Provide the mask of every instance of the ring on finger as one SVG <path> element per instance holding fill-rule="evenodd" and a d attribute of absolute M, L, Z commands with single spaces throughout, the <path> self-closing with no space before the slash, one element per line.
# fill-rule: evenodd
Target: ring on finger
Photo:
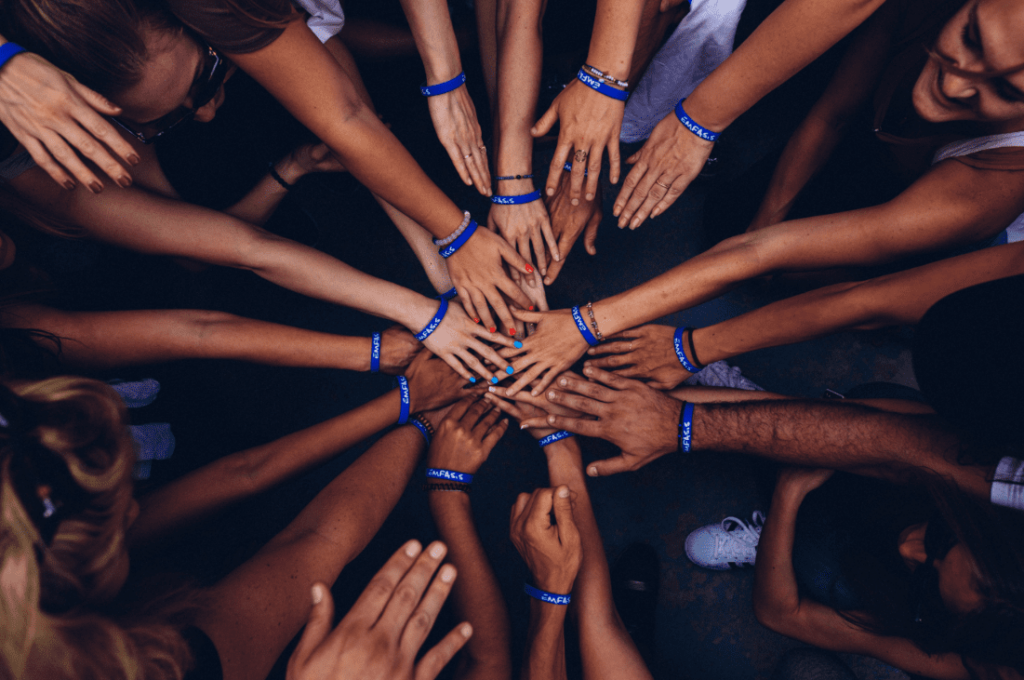
<path fill-rule="evenodd" d="M 574 160 L 577 162 L 586 162 L 588 155 L 588 151 L 581 149 L 575 151 Z"/>
<path fill-rule="evenodd" d="M 464 159 L 468 159 L 472 157 L 472 154 L 467 154 L 463 156 Z"/>
<path fill-rule="evenodd" d="M 657 181 L 654 183 L 664 188 L 669 191 L 670 187 L 671 186 Z"/>

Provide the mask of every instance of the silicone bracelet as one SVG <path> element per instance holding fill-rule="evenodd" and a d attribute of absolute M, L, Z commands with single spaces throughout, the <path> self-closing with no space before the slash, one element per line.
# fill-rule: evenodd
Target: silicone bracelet
<path fill-rule="evenodd" d="M 441 293 L 437 298 L 445 300 L 450 300 L 457 296 L 458 292 L 456 288 L 452 287 L 451 289 L 445 292 Z"/>
<path fill-rule="evenodd" d="M 536 588 L 528 584 L 524 584 L 524 592 L 528 595 L 536 599 L 549 604 L 560 605 L 569 605 L 571 600 L 571 595 L 567 594 L 563 595 L 549 592 Z"/>
<path fill-rule="evenodd" d="M 374 333 L 371 338 L 370 372 L 375 373 L 379 372 L 380 366 L 381 338 L 381 333 Z"/>
<path fill-rule="evenodd" d="M 0 67 L 6 64 L 13 56 L 26 51 L 24 48 L 17 44 L 12 42 L 8 42 L 0 46 Z"/>
<path fill-rule="evenodd" d="M 687 115 L 683 107 L 684 98 L 679 100 L 675 108 L 675 112 L 682 125 L 695 135 L 707 141 L 714 142 L 718 139 L 720 134 L 703 127 L 697 123 Z"/>
<path fill-rule="evenodd" d="M 468 484 L 472 483 L 474 475 L 467 473 L 444 469 L 436 468 L 426 468 L 426 475 L 428 478 Z"/>
<path fill-rule="evenodd" d="M 434 85 L 427 85 L 425 82 L 420 88 L 422 95 L 428 97 L 444 94 L 454 90 L 463 85 L 466 81 L 466 77 L 464 72 L 460 72 L 459 74 L 450 80 Z"/>
<path fill-rule="evenodd" d="M 686 401 L 681 411 L 678 436 L 680 441 L 680 450 L 686 454 L 691 450 L 692 434 L 692 424 L 694 409 L 694 404 Z"/>
<path fill-rule="evenodd" d="M 596 346 L 599 344 L 596 338 L 592 333 L 580 313 L 578 305 L 571 309 L 573 318 L 581 334 L 589 346 Z"/>
<path fill-rule="evenodd" d="M 683 345 L 683 335 L 687 329 L 686 327 L 680 327 L 676 329 L 674 337 L 674 348 L 678 358 L 684 369 L 693 374 L 699 373 L 701 369 L 696 366 L 687 358 Z"/>
<path fill-rule="evenodd" d="M 469 239 L 475 232 L 478 227 L 477 223 L 471 220 L 468 226 L 456 240 L 440 250 L 439 254 L 446 259 L 457 252 Z"/>
<path fill-rule="evenodd" d="M 614 78 L 593 66 L 585 63 L 582 68 L 595 77 L 623 88 L 628 88 L 629 84 L 628 81 L 622 81 Z"/>
<path fill-rule="evenodd" d="M 403 425 L 408 422 L 410 410 L 410 392 L 407 379 L 403 376 L 397 376 L 396 380 L 399 388 L 401 401 L 400 412 L 398 423 Z"/>
<path fill-rule="evenodd" d="M 448 309 L 449 305 L 448 300 L 442 297 L 440 300 L 440 305 L 432 320 L 418 333 L 414 336 L 418 341 L 422 342 L 432 334 L 442 322 Z"/>
<path fill-rule="evenodd" d="M 561 430 L 546 436 L 539 440 L 538 441 L 538 445 L 542 448 L 548 445 L 574 435 L 572 433 L 565 430 Z"/>
<path fill-rule="evenodd" d="M 571 172 L 573 164 L 571 162 L 567 162 L 564 166 L 564 170 L 567 171 Z M 588 169 L 584 169 L 584 176 L 586 177 L 588 174 Z"/>
<path fill-rule="evenodd" d="M 518 205 L 532 202 L 540 199 L 541 195 L 540 190 L 536 190 L 527 194 L 508 196 L 503 196 L 495 195 L 491 197 L 491 203 L 501 205 Z"/>
<path fill-rule="evenodd" d="M 577 79 L 592 89 L 608 97 L 621 101 L 626 101 L 629 95 L 625 90 L 619 90 L 591 76 L 581 68 L 577 75 Z"/>
<path fill-rule="evenodd" d="M 430 446 L 431 442 L 431 436 L 425 425 L 418 419 L 415 418 L 410 421 L 410 424 L 417 428 L 421 433 L 425 439 L 428 447 Z"/>

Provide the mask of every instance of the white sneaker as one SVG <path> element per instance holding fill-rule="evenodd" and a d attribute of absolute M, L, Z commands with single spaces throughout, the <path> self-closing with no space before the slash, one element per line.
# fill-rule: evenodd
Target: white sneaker
<path fill-rule="evenodd" d="M 698 566 L 709 569 L 723 570 L 755 564 L 756 550 L 765 518 L 763 512 L 755 511 L 749 524 L 735 517 L 728 517 L 718 524 L 707 525 L 690 533 L 685 542 L 685 551 L 689 559 Z"/>

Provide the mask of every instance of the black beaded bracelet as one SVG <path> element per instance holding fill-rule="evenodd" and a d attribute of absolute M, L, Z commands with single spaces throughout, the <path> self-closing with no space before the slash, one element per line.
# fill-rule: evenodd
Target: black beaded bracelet
<path fill-rule="evenodd" d="M 287 182 L 280 176 L 272 162 L 268 167 L 268 171 L 272 178 L 276 181 L 287 191 L 292 189 L 294 185 Z"/>
<path fill-rule="evenodd" d="M 500 176 L 493 178 L 497 181 L 519 180 L 524 179 L 531 179 L 535 176 L 531 172 L 531 174 L 520 175 L 508 176 Z"/>
<path fill-rule="evenodd" d="M 471 485 L 469 484 L 452 482 L 428 482 L 423 485 L 423 489 L 426 491 L 452 491 L 468 493 L 470 492 Z"/>

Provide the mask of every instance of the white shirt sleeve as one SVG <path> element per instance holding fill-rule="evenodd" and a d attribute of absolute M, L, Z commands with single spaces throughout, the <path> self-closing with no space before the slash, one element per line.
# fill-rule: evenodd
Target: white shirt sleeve
<path fill-rule="evenodd" d="M 1024 510 L 1024 461 L 1009 457 L 1004 457 L 1000 461 L 996 469 L 990 493 L 990 501 L 994 504 L 1019 510 Z"/>
<path fill-rule="evenodd" d="M 310 14 L 306 23 L 321 42 L 325 42 L 342 30 L 345 21 L 344 13 L 338 0 L 293 0 Z"/>

